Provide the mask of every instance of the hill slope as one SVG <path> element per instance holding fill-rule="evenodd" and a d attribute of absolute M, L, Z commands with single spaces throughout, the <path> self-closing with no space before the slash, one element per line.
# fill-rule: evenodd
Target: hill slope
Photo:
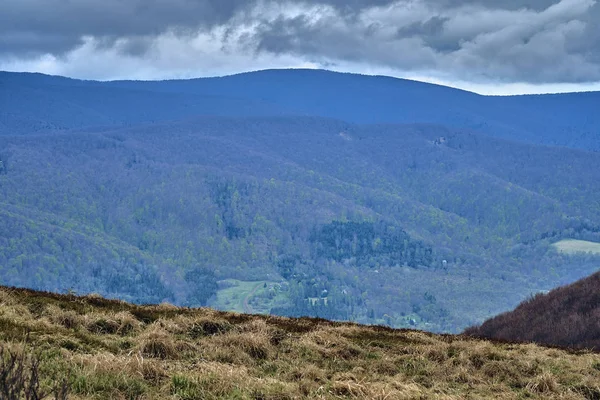
<path fill-rule="evenodd" d="M 596 109 L 600 101 L 600 93 L 582 93 L 527 96 L 489 97 L 446 87 L 387 77 L 374 77 L 315 70 L 268 70 L 218 78 L 148 82 L 135 81 L 105 82 L 82 81 L 36 74 L 0 73 L 0 134 L 27 134 L 37 131 L 60 130 L 105 125 L 111 126 L 172 120 L 200 115 L 244 116 L 305 115 L 333 118 L 355 123 L 428 123 L 441 124 L 463 129 L 474 129 L 493 136 L 542 144 L 559 145 L 600 151 L 600 141 L 597 128 L 600 122 Z"/>
<path fill-rule="evenodd" d="M 567 286 L 558 288 L 547 294 L 539 294 L 521 304 L 513 311 L 502 314 L 485 322 L 480 326 L 468 329 L 466 333 L 471 335 L 506 340 L 528 341 L 545 344 L 600 350 L 600 272 Z"/>
<path fill-rule="evenodd" d="M 113 88 L 104 83 L 80 81 L 57 77 L 52 77 L 36 74 L 13 74 L 0 72 L 0 135 L 14 135 L 62 132 L 75 129 L 84 129 L 92 127 L 106 127 L 127 126 L 175 120 L 201 115 L 256 116 L 274 116 L 283 114 L 281 107 L 250 99 L 228 97 L 224 95 L 207 95 L 179 92 L 168 93 L 145 90 L 141 88 Z"/>
<path fill-rule="evenodd" d="M 32 387 L 37 394 L 55 387 L 59 389 L 57 398 L 98 399 L 120 398 L 177 399 L 290 399 L 309 398 L 332 399 L 473 398 L 594 399 L 600 397 L 600 359 L 596 353 L 575 353 L 529 345 L 495 343 L 458 336 L 439 336 L 422 332 L 336 323 L 320 320 L 254 316 L 219 312 L 207 309 L 181 309 L 168 305 L 141 307 L 93 296 L 79 297 L 0 288 L 0 375 L 7 378 L 0 381 L 0 391 L 11 389 L 17 393 L 24 387 Z"/>

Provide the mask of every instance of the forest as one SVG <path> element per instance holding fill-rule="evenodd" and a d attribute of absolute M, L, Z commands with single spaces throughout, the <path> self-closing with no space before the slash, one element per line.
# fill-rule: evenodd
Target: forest
<path fill-rule="evenodd" d="M 300 112 L 299 103 L 319 81 L 300 70 L 300 78 L 312 82 L 304 91 L 283 100 L 283 89 L 265 89 L 266 75 L 237 76 L 224 81 L 123 82 L 97 83 L 34 75 L 0 74 L 0 121 L 0 284 L 77 294 L 96 293 L 137 303 L 171 303 L 188 307 L 221 305 L 222 294 L 233 292 L 231 301 L 246 307 L 258 301 L 260 311 L 293 316 L 310 316 L 455 333 L 514 307 L 529 296 L 569 283 L 598 271 L 599 255 L 561 252 L 553 245 L 566 238 L 600 242 L 600 153 L 583 149 L 583 141 L 570 147 L 550 146 L 551 137 L 534 143 L 535 135 L 518 142 L 505 131 L 461 127 L 449 120 L 414 123 L 340 119 L 328 98 L 323 117 Z M 469 99 L 472 94 L 399 81 L 399 85 L 418 98 L 432 92 Z M 241 297 L 227 281 L 256 283 L 257 290 Z M 378 82 L 356 77 L 356 90 L 378 90 Z M 340 85 L 352 76 L 335 76 L 332 81 Z M 243 86 L 252 97 L 234 97 Z M 533 98 L 505 99 L 525 104 Z M 223 97 L 211 97 L 218 88 Z M 29 108 L 18 103 L 31 100 Z"/>

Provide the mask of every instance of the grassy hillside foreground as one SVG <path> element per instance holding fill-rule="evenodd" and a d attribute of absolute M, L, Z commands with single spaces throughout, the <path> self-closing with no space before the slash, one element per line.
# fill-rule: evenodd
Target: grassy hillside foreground
<path fill-rule="evenodd" d="M 92 399 L 231 399 L 358 398 L 381 399 L 426 398 L 452 399 L 463 398 L 527 398 L 600 399 L 600 355 L 583 352 L 575 353 L 528 344 L 495 343 L 459 336 L 442 336 L 415 331 L 363 326 L 319 320 L 246 315 L 203 309 L 187 309 L 166 305 L 141 307 L 93 296 L 81 297 L 50 294 L 24 290 L 0 289 L 0 347 L 2 358 L 0 365 L 0 399 L 36 397 L 10 397 L 7 390 L 31 387 L 33 373 L 33 390 L 42 391 L 57 387 L 57 394 L 47 398 Z M 41 385 L 36 388 L 37 375 Z"/>

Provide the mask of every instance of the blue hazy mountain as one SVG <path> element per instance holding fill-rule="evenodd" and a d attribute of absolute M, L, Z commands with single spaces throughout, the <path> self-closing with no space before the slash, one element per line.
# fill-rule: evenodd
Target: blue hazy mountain
<path fill-rule="evenodd" d="M 267 70 L 224 77 L 186 80 L 93 82 L 34 74 L 0 73 L 0 134 L 25 134 L 38 131 L 77 129 L 95 126 L 109 126 L 159 122 L 203 115 L 231 116 L 235 117 L 296 115 L 328 117 L 359 124 L 386 123 L 428 123 L 445 125 L 456 128 L 474 130 L 490 135 L 514 140 L 595 150 L 600 149 L 600 113 L 595 112 L 600 105 L 600 92 L 521 96 L 486 96 L 442 86 L 388 77 L 347 74 L 318 70 Z"/>

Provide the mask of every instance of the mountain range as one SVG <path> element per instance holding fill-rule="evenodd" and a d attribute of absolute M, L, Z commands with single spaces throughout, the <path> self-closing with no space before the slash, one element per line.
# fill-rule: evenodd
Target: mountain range
<path fill-rule="evenodd" d="M 541 144 L 565 146 L 590 150 L 600 150 L 597 129 L 600 119 L 596 110 L 600 100 L 599 92 L 512 96 L 486 96 L 442 86 L 388 77 L 345 74 L 319 70 L 266 70 L 224 77 L 161 81 L 121 81 L 105 82 L 83 81 L 37 74 L 0 73 L 0 121 L 0 132 L 7 134 L 29 134 L 40 131 L 78 129 L 93 126 L 120 126 L 146 122 L 169 121 L 200 115 L 239 116 L 267 116 L 282 115 L 326 117 L 361 124 L 396 124 L 415 123 L 440 124 L 456 128 L 472 130 L 502 138 Z"/>
<path fill-rule="evenodd" d="M 169 303 L 294 316 L 306 315 L 455 333 L 513 307 L 531 295 L 567 284 L 598 271 L 598 254 L 560 251 L 555 244 L 576 238 L 593 244 L 600 241 L 600 176 L 599 93 L 493 97 L 413 81 L 308 70 L 271 70 L 220 78 L 151 82 L 92 82 L 34 74 L 0 73 L 0 284 L 61 292 L 96 293 L 139 303 Z"/>

